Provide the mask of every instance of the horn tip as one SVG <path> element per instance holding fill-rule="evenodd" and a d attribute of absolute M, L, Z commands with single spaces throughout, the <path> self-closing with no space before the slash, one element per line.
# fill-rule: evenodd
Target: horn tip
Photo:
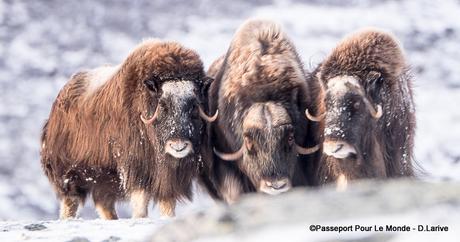
<path fill-rule="evenodd" d="M 383 114 L 382 106 L 380 105 L 381 104 L 377 105 L 377 111 L 375 117 L 377 118 L 381 118 Z"/>

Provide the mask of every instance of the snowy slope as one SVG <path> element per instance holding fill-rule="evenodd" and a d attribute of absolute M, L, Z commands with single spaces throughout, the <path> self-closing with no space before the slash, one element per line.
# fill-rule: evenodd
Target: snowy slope
<path fill-rule="evenodd" d="M 58 204 L 40 167 L 39 160 L 39 142 L 40 130 L 48 114 L 53 100 L 70 75 L 80 69 L 91 68 L 107 63 L 119 63 L 139 41 L 147 37 L 158 37 L 178 41 L 198 51 L 207 67 L 216 58 L 225 52 L 234 31 L 248 17 L 268 18 L 280 22 L 294 41 L 307 69 L 312 69 L 334 46 L 344 35 L 361 27 L 372 26 L 383 28 L 393 32 L 401 40 L 414 73 L 418 126 L 416 141 L 416 159 L 426 171 L 425 180 L 460 180 L 460 110 L 457 106 L 460 94 L 460 2 L 456 0 L 383 1 L 371 0 L 359 0 L 348 2 L 337 0 L 317 1 L 249 1 L 237 0 L 230 3 L 207 0 L 196 0 L 150 1 L 146 0 L 98 1 L 22 1 L 0 0 L 0 204 L 0 220 L 40 220 L 56 218 Z M 203 209 L 213 203 L 202 194 L 196 202 L 180 206 L 183 213 Z M 90 208 L 83 211 L 83 218 L 94 218 L 95 214 Z M 125 217 L 129 214 L 126 205 L 120 205 L 121 214 Z M 151 217 L 158 218 L 154 212 Z"/>
<path fill-rule="evenodd" d="M 35 241 L 39 242 L 78 241 L 113 241 L 141 241 L 170 242 L 195 241 L 200 242 L 261 241 L 265 242 L 278 241 L 297 241 L 326 242 L 330 241 L 357 242 L 403 242 L 410 241 L 427 242 L 431 241 L 456 242 L 460 233 L 460 184 L 449 182 L 426 183 L 407 180 L 386 182 L 359 182 L 350 186 L 347 192 L 336 192 L 334 186 L 326 187 L 319 191 L 312 189 L 297 189 L 282 196 L 273 197 L 262 194 L 248 196 L 229 208 L 220 204 L 200 213 L 184 214 L 179 218 L 166 220 L 156 219 L 122 219 L 117 221 L 91 220 L 47 221 L 20 221 L 0 222 L 0 241 Z M 311 225 L 354 227 L 341 232 L 320 232 L 311 230 Z M 387 231 L 387 226 L 409 227 L 410 231 Z M 425 230 L 437 226 L 442 227 L 445 231 L 419 231 L 420 227 Z M 376 231 L 375 228 L 381 226 L 383 231 Z M 358 231 L 356 225 L 362 226 Z M 308 207 L 304 202 L 308 201 Z"/>
<path fill-rule="evenodd" d="M 363 242 L 446 241 L 458 241 L 460 221 L 459 201 L 460 197 L 460 187 L 458 183 L 441 182 L 431 183 L 408 180 L 399 180 L 385 182 L 369 181 L 353 183 L 346 192 L 337 192 L 334 186 L 329 186 L 319 190 L 298 189 L 282 196 L 272 197 L 261 195 L 248 196 L 230 207 L 217 207 L 210 209 L 205 214 L 195 214 L 165 225 L 157 230 L 151 241 L 160 242 L 180 242 L 184 241 L 215 242 L 238 241 L 246 242 L 253 241 L 273 242 L 278 241 L 293 241 L 330 242 L 334 241 L 349 242 Z M 343 226 L 342 231 L 321 231 L 321 226 Z M 386 226 L 404 227 L 405 231 L 390 229 Z M 443 231 L 439 230 L 433 232 L 432 227 L 443 227 Z M 381 225 L 383 230 L 378 229 Z M 356 225 L 362 227 L 357 229 Z"/>
<path fill-rule="evenodd" d="M 0 222 L 0 226 L 3 232 L 0 232 L 0 240 L 9 242 L 18 241 L 52 242 L 69 241 L 82 242 L 93 241 L 105 241 L 109 242 L 122 241 L 145 241 L 151 235 L 155 228 L 165 224 L 170 221 L 164 220 L 164 221 L 145 219 L 132 220 L 130 219 L 124 219 L 116 221 L 106 221 L 97 219 L 95 220 L 82 220 L 58 221 L 34 222 L 20 221 L 22 222 Z"/>

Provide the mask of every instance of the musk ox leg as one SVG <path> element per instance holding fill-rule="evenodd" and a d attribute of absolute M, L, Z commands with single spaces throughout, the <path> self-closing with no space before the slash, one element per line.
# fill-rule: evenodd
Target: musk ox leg
<path fill-rule="evenodd" d="M 64 197 L 61 199 L 60 210 L 60 219 L 68 219 L 75 218 L 77 214 L 78 209 L 81 199 L 78 197 Z"/>
<path fill-rule="evenodd" d="M 243 191 L 243 188 L 240 181 L 234 174 L 230 173 L 228 174 L 227 174 L 223 180 L 220 190 L 223 198 L 226 203 L 231 205 L 235 203 L 239 199 L 240 195 Z"/>
<path fill-rule="evenodd" d="M 104 187 L 99 187 L 99 189 L 95 189 L 93 192 L 93 197 L 95 205 L 96 210 L 98 213 L 100 218 L 107 220 L 113 220 L 118 219 L 118 217 L 115 208 L 115 203 L 117 200 L 117 196 L 116 192 L 108 188 L 106 190 L 102 189 L 100 189 Z"/>
<path fill-rule="evenodd" d="M 101 202 L 95 203 L 95 206 L 100 218 L 107 220 L 114 220 L 118 219 L 118 217 L 115 208 L 115 201 L 103 201 L 105 202 Z"/>
<path fill-rule="evenodd" d="M 140 190 L 138 190 L 131 193 L 131 198 L 130 200 L 132 208 L 132 218 L 146 218 L 148 215 L 148 206 L 150 198 L 149 194 L 147 192 Z"/>
<path fill-rule="evenodd" d="M 117 213 L 115 209 L 115 205 L 116 201 L 123 198 L 124 194 L 120 187 L 120 181 L 116 178 L 118 178 L 116 171 L 110 170 L 102 170 L 102 175 L 97 177 L 97 184 L 96 182 L 92 184 L 92 194 L 96 210 L 98 213 L 100 218 L 108 220 L 113 220 L 118 219 Z"/>
<path fill-rule="evenodd" d="M 172 200 L 172 199 L 170 200 L 160 200 L 159 203 L 159 208 L 161 217 L 174 217 L 175 215 L 176 200 Z"/>
<path fill-rule="evenodd" d="M 336 182 L 336 190 L 342 192 L 347 190 L 348 182 L 348 178 L 344 175 L 346 174 L 341 173 L 337 179 Z"/>

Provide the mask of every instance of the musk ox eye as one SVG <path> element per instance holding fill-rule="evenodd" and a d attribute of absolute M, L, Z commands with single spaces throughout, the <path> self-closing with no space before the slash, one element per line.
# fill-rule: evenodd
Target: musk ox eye
<path fill-rule="evenodd" d="M 192 109 L 191 115 L 192 119 L 199 119 L 199 111 L 197 106 L 195 104 Z"/>
<path fill-rule="evenodd" d="M 252 151 L 253 149 L 253 143 L 252 142 L 248 142 L 247 141 L 246 146 L 249 151 Z"/>
<path fill-rule="evenodd" d="M 249 151 L 253 151 L 254 146 L 253 142 L 250 137 L 245 136 L 244 139 L 244 143 L 246 147 L 247 150 Z"/>
<path fill-rule="evenodd" d="M 156 93 L 158 89 L 157 87 L 157 83 L 155 79 L 153 78 L 149 78 L 151 79 L 148 79 L 144 81 L 144 85 L 146 86 L 149 91 Z"/>
<path fill-rule="evenodd" d="M 293 134 L 292 134 L 288 136 L 288 142 L 289 146 L 295 145 L 294 144 L 295 139 Z"/>
<path fill-rule="evenodd" d="M 353 105 L 353 107 L 356 111 L 357 110 L 360 108 L 361 104 L 359 101 L 357 103 L 356 101 Z"/>

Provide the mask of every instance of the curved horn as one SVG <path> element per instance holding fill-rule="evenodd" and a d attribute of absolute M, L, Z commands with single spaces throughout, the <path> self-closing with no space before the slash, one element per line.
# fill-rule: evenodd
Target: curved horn
<path fill-rule="evenodd" d="M 308 109 L 306 109 L 305 112 L 307 118 L 312 121 L 318 122 L 324 119 L 324 118 L 326 114 L 327 113 L 324 113 L 318 116 L 314 116 L 310 114 Z"/>
<path fill-rule="evenodd" d="M 383 113 L 381 105 L 377 105 L 377 111 L 366 97 L 365 99 L 364 97 L 364 101 L 373 118 L 378 119 L 383 115 Z"/>
<path fill-rule="evenodd" d="M 317 145 L 313 147 L 309 148 L 305 148 L 301 146 L 300 146 L 297 144 L 295 144 L 296 151 L 300 154 L 306 155 L 311 154 L 319 150 L 319 145 Z"/>
<path fill-rule="evenodd" d="M 244 146 L 242 146 L 239 150 L 233 153 L 222 153 L 218 151 L 214 148 L 213 149 L 214 153 L 220 158 L 223 160 L 230 161 L 234 161 L 240 159 L 243 155 Z"/>
<path fill-rule="evenodd" d="M 153 123 L 156 119 L 158 115 L 159 107 L 159 105 L 157 105 L 154 115 L 153 114 L 152 118 L 148 119 L 144 118 L 142 114 L 141 113 L 140 117 L 143 123 L 149 125 Z"/>
<path fill-rule="evenodd" d="M 217 119 L 218 115 L 218 110 L 216 110 L 216 112 L 212 117 L 208 116 L 207 115 L 202 108 L 201 105 L 198 105 L 199 114 L 201 118 L 202 118 L 208 122 L 213 122 Z"/>

